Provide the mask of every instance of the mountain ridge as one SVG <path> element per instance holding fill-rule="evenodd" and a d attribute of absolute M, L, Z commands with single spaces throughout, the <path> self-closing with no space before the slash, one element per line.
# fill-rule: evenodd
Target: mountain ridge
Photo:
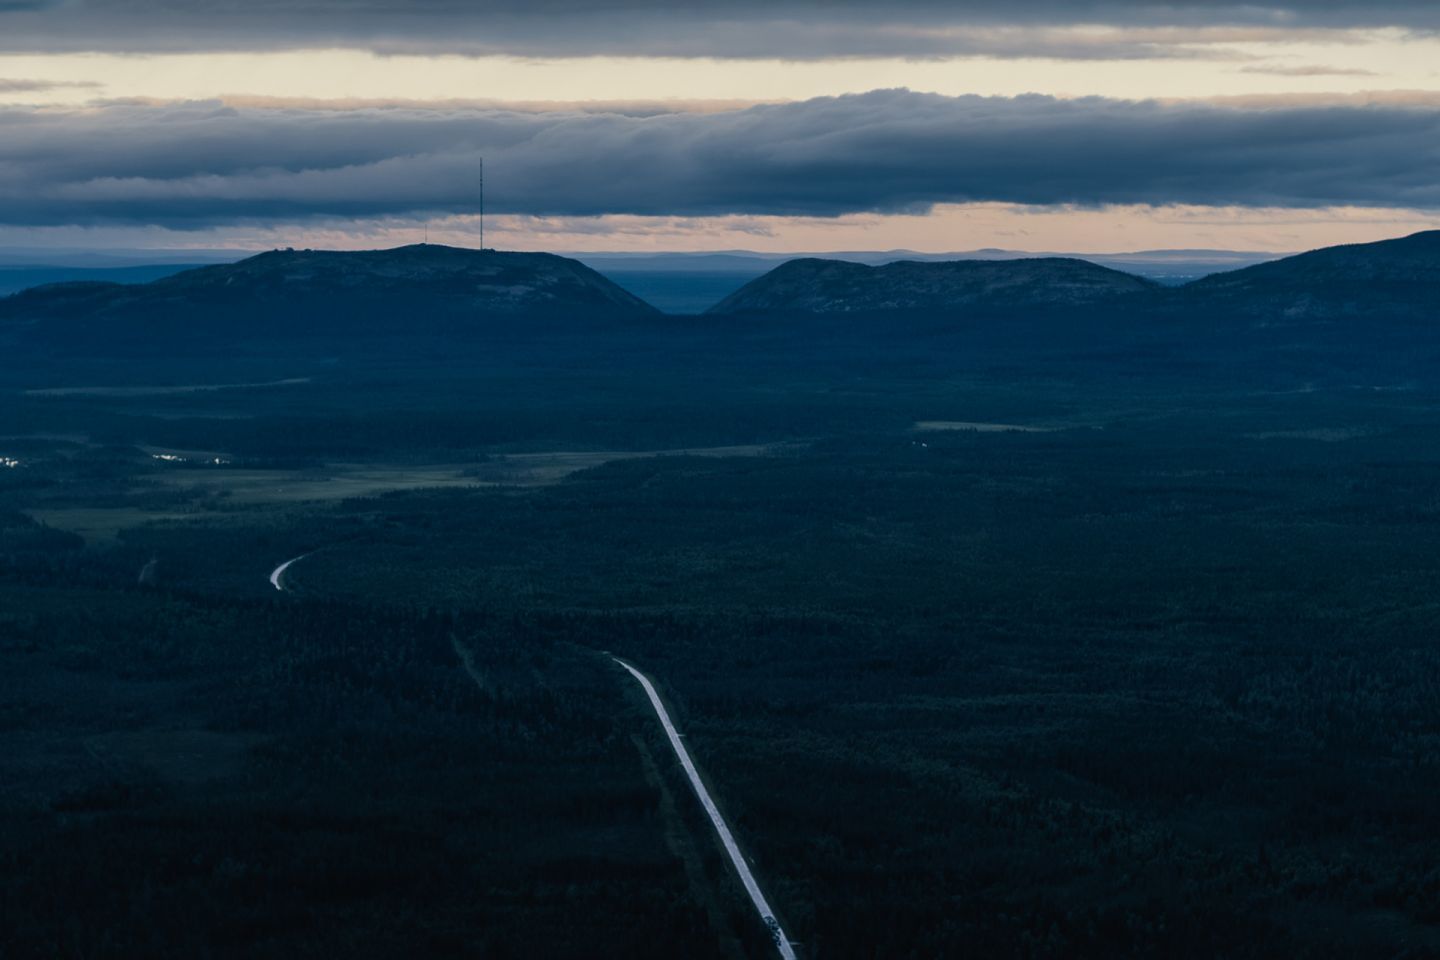
<path fill-rule="evenodd" d="M 1207 249 L 1162 249 L 1112 253 L 1082 253 L 1055 251 L 1022 251 L 999 248 L 938 253 L 899 249 L 866 251 L 856 250 L 780 254 L 742 250 L 661 253 L 639 252 L 619 253 L 583 252 L 567 254 L 610 276 L 639 272 L 703 274 L 709 272 L 756 276 L 793 259 L 843 260 L 876 266 L 899 261 L 940 262 L 959 260 L 1077 259 L 1172 284 L 1221 271 L 1231 270 L 1285 257 L 1288 253 Z"/>
<path fill-rule="evenodd" d="M 874 266 L 839 260 L 809 259 L 792 260 L 737 290 L 706 312 L 713 315 L 772 311 L 825 314 L 949 309 L 957 307 L 985 309 L 1091 305 L 1160 289 L 1158 283 L 1076 258 L 1031 258 L 1008 260 L 903 261 Z"/>
<path fill-rule="evenodd" d="M 1118 311 L 1145 310 L 1159 317 L 1203 314 L 1218 319 L 1232 317 L 1261 322 L 1325 321 L 1364 316 L 1429 317 L 1440 315 L 1440 231 L 1424 231 L 1409 236 L 1370 243 L 1329 247 L 1211 275 L 1174 288 L 1081 259 L 1051 258 L 925 262 L 901 261 L 875 267 L 842 260 L 793 260 L 750 282 L 709 310 L 713 314 L 774 312 L 808 314 L 963 310 L 990 312 L 1112 306 Z"/>
<path fill-rule="evenodd" d="M 122 338 L 141 345 L 148 338 L 277 338 L 499 334 L 526 324 L 486 324 L 486 318 L 562 318 L 593 327 L 605 319 L 662 316 L 654 307 L 579 261 L 553 254 L 414 245 L 375 251 L 274 250 L 235 263 L 202 266 L 140 284 L 86 281 L 41 285 L 0 300 L 0 331 L 41 341 L 101 344 Z M 1033 258 L 895 262 L 871 265 L 845 260 L 802 258 L 785 262 L 711 306 L 706 314 L 847 314 L 920 312 L 998 315 L 1095 310 L 1150 320 L 1208 318 L 1220 322 L 1296 323 L 1368 316 L 1433 317 L 1440 313 L 1440 231 L 1425 231 L 1403 238 L 1330 247 L 1206 277 L 1176 288 L 1079 258 Z"/>

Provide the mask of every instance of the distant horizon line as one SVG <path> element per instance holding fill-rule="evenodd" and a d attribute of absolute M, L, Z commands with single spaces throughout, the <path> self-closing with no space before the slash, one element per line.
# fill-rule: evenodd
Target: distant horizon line
<path fill-rule="evenodd" d="M 0 246 L 0 270 L 39 269 L 43 268 L 90 269 L 213 264 L 227 263 L 278 250 L 315 250 L 329 252 L 366 252 L 430 246 L 493 252 L 549 254 L 585 261 L 609 261 L 613 264 L 662 260 L 677 261 L 722 258 L 754 261 L 756 266 L 806 258 L 849 260 L 876 265 L 908 258 L 935 261 L 958 259 L 989 259 L 1070 258 L 1143 267 L 1194 265 L 1242 267 L 1328 247 L 1361 245 L 1365 243 L 1329 244 L 1304 250 L 1269 251 L 1216 248 L 1155 248 L 1113 252 L 1088 252 L 1053 250 L 1025 250 L 991 247 L 933 252 L 903 248 L 862 250 L 852 249 L 821 251 L 809 250 L 774 252 L 735 248 L 704 250 L 607 251 L 539 250 L 486 248 L 427 241 L 357 248 L 276 246 L 260 248 L 222 247 L 30 247 Z M 1439 231 L 1421 230 L 1366 243 L 1384 242 Z"/>
<path fill-rule="evenodd" d="M 631 259 L 674 257 L 731 257 L 767 260 L 782 258 L 867 256 L 973 257 L 977 255 L 1039 257 L 1061 256 L 1082 258 L 1091 257 L 1113 258 L 1167 255 L 1243 257 L 1283 257 L 1305 251 L 1296 249 L 1272 250 L 1198 247 L 1160 247 L 1128 250 L 1086 251 L 1055 249 L 1025 249 L 1005 247 L 980 247 L 961 250 L 925 250 L 910 248 L 849 248 L 825 250 L 808 249 L 777 251 L 736 248 L 667 250 L 642 250 L 503 248 L 491 246 L 484 249 L 521 253 L 548 253 L 577 258 L 592 257 Z M 252 256 L 278 250 L 297 249 L 355 252 L 404 248 L 410 246 L 444 246 L 459 249 L 483 249 L 463 244 L 416 241 L 412 243 L 355 247 L 277 245 L 273 246 L 199 247 L 89 246 L 0 247 L 0 266 L 57 265 L 43 258 L 49 255 L 60 257 L 90 256 L 100 258 L 164 257 L 168 258 L 199 257 L 208 258 Z"/>

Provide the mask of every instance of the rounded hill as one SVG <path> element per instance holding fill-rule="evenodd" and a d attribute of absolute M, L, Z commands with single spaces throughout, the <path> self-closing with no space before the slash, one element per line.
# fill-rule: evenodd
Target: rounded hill
<path fill-rule="evenodd" d="M 72 345 L 216 344 L 309 338 L 458 336 L 476 332 L 501 333 L 529 322 L 590 324 L 603 319 L 655 317 L 657 310 L 578 261 L 556 255 L 415 245 L 386 250 L 363 251 L 275 250 L 229 264 L 201 267 L 143 284 L 70 283 L 36 287 L 0 301 L 0 323 L 30 342 Z"/>
<path fill-rule="evenodd" d="M 902 311 L 1007 310 L 1022 308 L 1091 305 L 1153 290 L 1155 282 L 1076 258 L 1035 258 L 1002 261 L 968 260 L 927 262 L 899 261 L 879 266 L 829 259 L 801 259 L 788 262 L 746 285 L 708 311 L 715 314 L 774 312 L 825 314 Z"/>
<path fill-rule="evenodd" d="M 413 296 L 486 312 L 518 313 L 585 307 L 624 312 L 653 313 L 653 308 L 578 261 L 552 254 L 480 250 L 424 244 L 385 250 L 353 251 L 276 250 L 234 263 L 186 271 L 139 287 L 147 298 L 196 298 L 224 300 L 238 296 L 253 299 L 321 296 L 341 300 L 359 297 Z"/>

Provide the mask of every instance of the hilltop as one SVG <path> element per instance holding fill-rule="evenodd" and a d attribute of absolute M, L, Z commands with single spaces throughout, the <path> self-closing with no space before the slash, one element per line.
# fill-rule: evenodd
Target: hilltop
<path fill-rule="evenodd" d="M 974 260 L 939 262 L 902 261 L 876 266 L 838 260 L 804 259 L 788 262 L 741 288 L 711 309 L 712 315 L 771 311 L 819 314 L 962 309 L 989 311 L 1043 307 L 1088 306 L 1158 289 L 1154 282 L 1078 259 L 1037 258 L 998 261 Z"/>
<path fill-rule="evenodd" d="M 518 313 L 580 306 L 641 313 L 653 312 L 647 305 L 576 260 L 551 254 L 480 250 L 421 244 L 385 250 L 348 252 L 283 250 L 265 253 L 235 263 L 189 270 L 147 285 L 150 291 L 160 296 L 230 297 L 238 289 L 253 297 L 325 294 L 329 296 L 420 294 L 488 312 Z"/>

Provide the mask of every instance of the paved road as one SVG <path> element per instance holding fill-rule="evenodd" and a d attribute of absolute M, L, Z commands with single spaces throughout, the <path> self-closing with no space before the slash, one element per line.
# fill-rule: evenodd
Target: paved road
<path fill-rule="evenodd" d="M 309 555 L 310 554 L 303 554 L 286 561 L 275 568 L 271 573 L 269 577 L 270 584 L 278 591 L 284 591 L 282 579 L 283 575 L 290 566 Z"/>
<path fill-rule="evenodd" d="M 704 784 L 666 709 L 649 678 L 625 661 L 611 657 L 614 661 L 624 668 L 641 684 L 664 728 L 674 753 L 687 774 L 691 785 L 706 811 L 716 832 L 760 917 L 770 931 L 780 955 L 785 960 L 796 960 L 795 952 L 764 896 L 732 833 Z"/>
<path fill-rule="evenodd" d="M 625 661 L 612 657 L 614 661 L 625 669 L 640 683 L 664 729 L 672 749 L 685 772 L 694 791 L 701 802 L 724 848 L 760 918 L 769 930 L 782 960 L 798 960 L 794 950 L 763 894 L 731 831 L 702 780 L 667 711 L 650 679 Z M 311 554 L 302 554 L 279 565 L 270 573 L 269 582 L 278 591 L 284 591 L 283 576 L 290 566 Z M 483 686 L 481 679 L 473 670 L 467 657 L 457 644 L 457 650 L 473 678 Z"/>

